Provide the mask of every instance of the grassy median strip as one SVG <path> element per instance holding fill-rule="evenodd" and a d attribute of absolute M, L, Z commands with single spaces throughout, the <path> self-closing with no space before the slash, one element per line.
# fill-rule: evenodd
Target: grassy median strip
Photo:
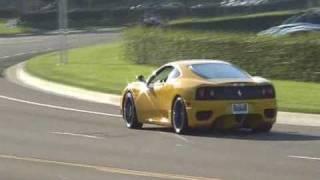
<path fill-rule="evenodd" d="M 0 35 L 7 35 L 14 34 L 18 34 L 22 33 L 27 32 L 27 29 L 22 27 L 16 26 L 18 27 L 7 27 L 6 22 L 8 21 L 5 19 L 0 19 Z"/>
<path fill-rule="evenodd" d="M 320 83 L 311 83 L 301 82 L 287 81 L 283 81 L 275 80 L 277 81 L 273 81 L 277 90 L 278 104 L 281 110 L 286 111 L 294 112 L 315 113 L 320 113 Z"/>
<path fill-rule="evenodd" d="M 109 45 L 100 45 L 84 48 L 74 49 L 69 52 L 69 62 L 66 64 L 59 64 L 59 54 L 55 53 L 52 53 L 36 57 L 27 63 L 26 70 L 32 74 L 45 79 L 61 83 L 80 87 L 91 90 L 119 94 L 128 82 L 134 81 L 136 75 L 142 74 L 145 75 L 150 74 L 154 68 L 146 65 L 137 65 L 125 60 L 121 43 Z"/>
<path fill-rule="evenodd" d="M 45 79 L 61 83 L 81 87 L 86 89 L 110 93 L 120 93 L 127 83 L 133 81 L 138 74 L 148 75 L 155 67 L 144 65 L 138 65 L 126 60 L 124 57 L 124 51 L 121 43 L 115 44 L 101 45 L 71 50 L 69 53 L 70 56 L 69 63 L 64 65 L 59 64 L 59 55 L 56 53 L 52 53 L 36 57 L 27 63 L 27 71 L 32 74 Z M 315 113 L 320 113 L 320 84 L 316 83 L 309 83 L 289 81 L 282 81 L 276 80 L 275 83 L 278 95 L 278 99 L 280 110 L 296 112 Z"/>

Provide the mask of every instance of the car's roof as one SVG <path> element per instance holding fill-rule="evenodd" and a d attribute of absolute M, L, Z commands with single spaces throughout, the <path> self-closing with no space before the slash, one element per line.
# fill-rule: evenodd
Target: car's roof
<path fill-rule="evenodd" d="M 229 63 L 221 60 L 217 60 L 203 59 L 192 59 L 190 60 L 185 60 L 177 61 L 169 63 L 167 64 L 172 65 L 185 65 L 200 64 L 214 63 L 223 64 L 231 64 Z"/>

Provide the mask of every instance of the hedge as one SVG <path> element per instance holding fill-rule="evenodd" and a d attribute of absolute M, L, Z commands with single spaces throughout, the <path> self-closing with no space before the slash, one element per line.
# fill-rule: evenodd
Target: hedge
<path fill-rule="evenodd" d="M 14 18 L 18 16 L 18 14 L 17 10 L 13 8 L 1 9 L 1 6 L 0 9 L 0 18 Z"/>
<path fill-rule="evenodd" d="M 300 36 L 288 37 L 258 37 L 253 34 L 242 34 L 220 33 L 202 33 L 196 32 L 137 27 L 126 31 L 124 36 L 125 42 L 126 55 L 127 59 L 139 64 L 145 64 L 160 65 L 172 61 L 187 59 L 219 59 L 229 61 L 247 70 L 254 75 L 259 75 L 270 78 L 287 80 L 310 81 L 320 82 L 320 34 L 312 34 Z"/>
<path fill-rule="evenodd" d="M 263 13 L 253 14 L 249 15 L 235 16 L 218 17 L 210 18 L 188 19 L 184 19 L 171 22 L 169 26 L 172 28 L 180 29 L 201 30 L 211 31 L 214 30 L 227 31 L 231 32 L 235 31 L 250 32 L 258 32 L 277 25 L 282 24 L 282 22 L 293 16 L 294 16 L 302 13 L 306 11 L 296 10 L 290 11 L 283 11 Z"/>

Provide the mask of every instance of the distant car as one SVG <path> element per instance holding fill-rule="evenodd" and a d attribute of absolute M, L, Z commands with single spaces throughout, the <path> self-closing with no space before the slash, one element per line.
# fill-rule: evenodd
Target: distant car
<path fill-rule="evenodd" d="M 56 9 L 58 5 L 57 6 L 57 2 L 54 2 L 50 3 L 42 7 L 41 7 L 39 11 L 41 12 L 45 12 L 52 11 Z"/>
<path fill-rule="evenodd" d="M 285 24 L 277 26 L 275 26 L 260 32 L 260 33 L 257 34 L 260 35 L 274 35 L 278 33 L 282 30 L 288 28 L 294 27 L 300 24 L 299 22 L 298 24 L 296 23 L 292 24 Z"/>
<path fill-rule="evenodd" d="M 224 0 L 220 2 L 220 6 L 225 7 L 229 7 L 246 6 L 255 6 L 269 3 L 269 0 Z"/>
<path fill-rule="evenodd" d="M 257 34 L 260 35 L 266 35 L 277 36 L 295 34 L 309 32 L 319 32 L 320 30 L 320 24 L 304 23 L 293 23 L 291 24 L 285 24 L 273 27 L 270 28 L 259 33 Z"/>
<path fill-rule="evenodd" d="M 143 25 L 150 27 L 155 27 L 164 25 L 163 24 L 163 23 L 160 17 L 156 16 L 151 16 L 149 17 L 144 17 L 143 21 Z"/>
<path fill-rule="evenodd" d="M 141 4 L 137 4 L 139 5 L 129 7 L 129 10 L 139 10 L 147 8 L 143 5 Z"/>
<path fill-rule="evenodd" d="M 282 29 L 278 34 L 279 35 L 289 35 L 305 33 L 316 32 L 320 32 L 320 25 L 307 23 L 302 24 L 304 25 L 300 25 L 289 28 Z"/>
<path fill-rule="evenodd" d="M 129 84 L 124 90 L 121 105 L 121 109 L 125 123 L 128 128 L 142 128 L 144 123 L 155 124 L 172 127 L 176 133 L 183 133 L 187 132 L 189 128 L 208 127 L 214 127 L 218 129 L 250 128 L 255 131 L 269 132 L 276 120 L 277 113 L 276 96 L 275 90 L 271 82 L 261 77 L 253 77 L 244 71 L 233 65 L 224 61 L 208 60 L 191 60 L 187 61 L 172 62 L 157 69 L 146 81 L 143 76 L 138 76 L 137 81 Z"/>
<path fill-rule="evenodd" d="M 160 8 L 169 9 L 174 9 L 183 8 L 186 6 L 182 3 L 176 2 L 171 2 L 167 3 L 164 3 L 160 5 Z"/>
<path fill-rule="evenodd" d="M 193 9 L 203 8 L 205 6 L 202 4 L 196 4 L 198 5 L 194 5 L 189 8 Z"/>

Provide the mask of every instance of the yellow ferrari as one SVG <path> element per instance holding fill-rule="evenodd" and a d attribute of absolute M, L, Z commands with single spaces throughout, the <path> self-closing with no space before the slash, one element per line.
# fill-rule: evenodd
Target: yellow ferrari
<path fill-rule="evenodd" d="M 212 60 L 189 60 L 169 63 L 161 67 L 153 73 L 147 80 L 142 76 L 137 76 L 137 81 L 130 84 L 124 89 L 121 104 L 121 111 L 126 124 L 128 128 L 142 128 L 144 123 L 154 124 L 172 127 L 177 134 L 186 133 L 190 128 L 207 127 L 211 127 L 221 129 L 248 128 L 260 132 L 269 132 L 276 120 L 277 112 L 276 94 L 274 87 L 270 81 L 260 77 L 252 77 L 246 72 L 228 62 Z"/>

